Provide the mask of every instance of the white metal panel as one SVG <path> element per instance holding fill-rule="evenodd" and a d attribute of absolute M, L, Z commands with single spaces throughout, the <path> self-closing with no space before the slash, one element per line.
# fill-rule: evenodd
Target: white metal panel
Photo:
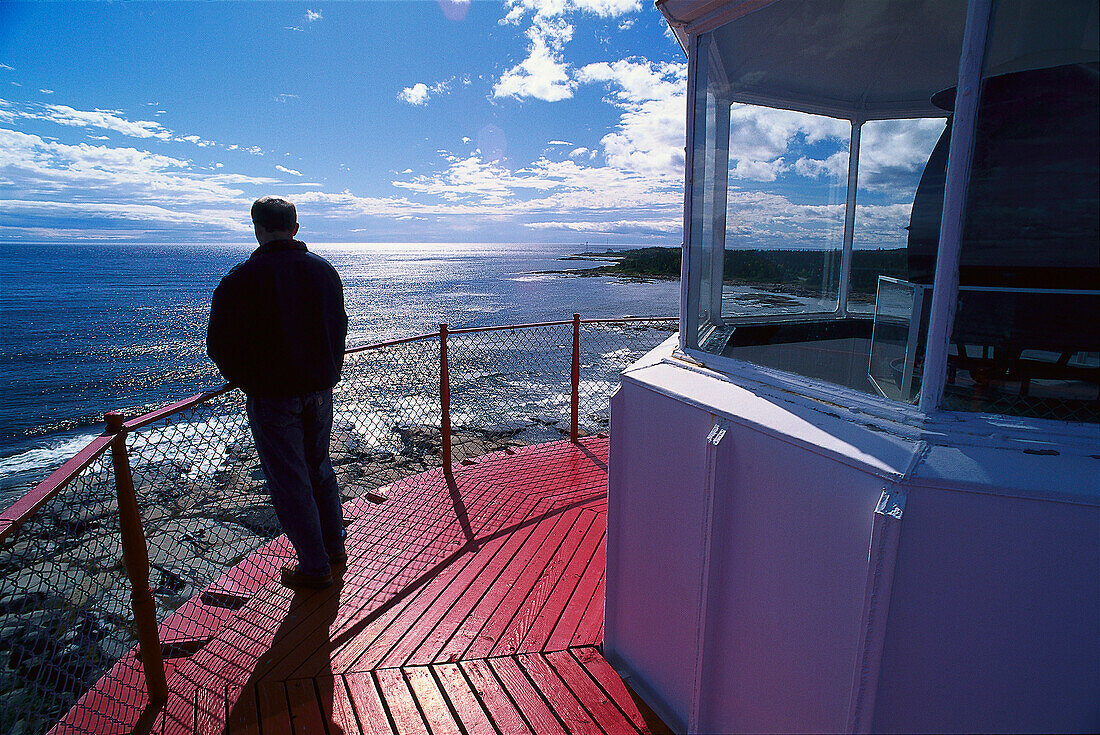
<path fill-rule="evenodd" d="M 704 515 L 705 456 L 706 438 L 712 427 L 711 415 L 624 384 L 613 399 L 609 468 L 606 595 L 604 653 L 620 672 L 631 676 L 631 684 L 645 696 L 667 723 L 681 731 L 686 730 L 694 685 L 700 584 L 703 555 L 701 531 Z M 672 436 L 656 427 L 676 427 Z"/>

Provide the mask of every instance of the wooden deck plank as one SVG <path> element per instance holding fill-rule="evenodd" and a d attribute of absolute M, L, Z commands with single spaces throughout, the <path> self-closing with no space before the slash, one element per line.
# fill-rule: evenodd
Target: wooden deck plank
<path fill-rule="evenodd" d="M 447 700 L 428 667 L 410 667 L 403 670 L 430 731 L 433 735 L 461 735 L 460 728 L 451 711 Z"/>
<path fill-rule="evenodd" d="M 442 647 L 438 658 L 445 661 L 461 658 L 485 658 L 496 644 L 503 629 L 516 613 L 561 542 L 564 530 L 571 527 L 580 511 L 572 510 L 564 513 L 557 513 L 540 521 L 535 529 L 478 603 L 460 623 L 450 641 Z"/>
<path fill-rule="evenodd" d="M 222 592 L 242 595 L 240 602 L 211 610 L 198 597 L 164 628 L 184 645 L 216 630 L 210 642 L 188 658 L 169 659 L 170 699 L 152 729 L 158 735 L 231 732 L 246 735 L 393 735 L 397 733 L 462 733 L 466 735 L 648 732 L 656 725 L 593 645 L 602 637 L 606 524 L 606 439 L 586 439 L 579 448 L 566 441 L 492 455 L 456 469 L 453 486 L 437 470 L 392 486 L 386 503 L 349 502 L 349 566 L 340 586 L 295 595 L 274 581 L 275 570 L 292 553 L 281 536 L 222 579 Z M 131 657 L 124 684 L 104 680 L 81 701 L 105 709 L 107 716 L 82 711 L 68 721 L 96 721 L 101 729 L 54 731 L 108 733 L 117 716 L 132 724 L 145 704 L 140 664 Z"/>
<path fill-rule="evenodd" d="M 162 735 L 185 735 L 197 731 L 197 706 L 198 687 L 192 682 L 172 676 L 169 680 L 169 699 L 162 707 L 154 724 L 154 730 Z"/>
<path fill-rule="evenodd" d="M 226 731 L 231 735 L 259 735 L 259 726 L 260 716 L 255 687 L 249 685 L 234 696 L 227 696 L 227 706 L 229 710 L 226 726 Z"/>
<path fill-rule="evenodd" d="M 428 735 L 429 731 L 419 711 L 414 697 L 400 669 L 378 669 L 374 673 L 383 700 L 399 735 Z"/>
<path fill-rule="evenodd" d="M 466 679 L 458 665 L 454 664 L 442 664 L 431 667 L 440 685 L 456 714 L 464 731 L 469 735 L 496 735 L 496 731 L 474 692 L 471 685 Z"/>
<path fill-rule="evenodd" d="M 605 597 L 605 572 L 600 577 L 599 582 L 585 611 L 577 630 L 570 642 L 570 646 L 597 644 L 602 641 Z"/>
<path fill-rule="evenodd" d="M 603 731 L 611 733 L 636 733 L 638 728 L 634 720 L 626 715 L 620 708 L 567 650 L 544 654 L 543 658 L 554 670 L 582 705 L 599 724 Z M 644 732 L 648 733 L 648 727 Z"/>
<path fill-rule="evenodd" d="M 591 716 L 575 695 L 557 674 L 541 654 L 524 654 L 516 657 L 519 664 L 546 698 L 556 715 L 563 720 L 568 732 L 590 734 L 606 732 Z"/>
<path fill-rule="evenodd" d="M 361 632 L 348 637 L 348 631 L 356 627 L 362 627 L 362 620 L 372 614 L 364 608 L 348 615 L 342 602 L 340 619 L 332 630 L 332 637 L 340 640 L 341 644 L 324 653 L 332 655 L 313 656 L 288 674 L 293 676 L 312 675 L 322 668 L 336 666 L 336 670 L 349 670 L 355 667 L 355 660 L 362 652 L 364 645 Z M 425 563 L 429 561 L 438 563 L 461 548 L 458 537 L 453 534 L 436 545 L 436 554 L 427 554 L 424 549 L 413 549 L 411 553 L 394 555 L 387 562 L 369 564 L 380 575 L 389 574 L 394 581 L 401 578 L 400 570 L 394 572 L 394 564 L 403 561 L 417 561 L 424 567 L 422 575 L 433 569 Z M 346 588 L 365 587 L 362 570 L 349 566 L 349 575 L 345 575 Z M 489 498 L 482 498 L 479 502 L 491 508 L 486 515 L 496 515 L 503 505 L 495 500 L 500 493 L 500 489 L 494 489 Z M 410 573 L 403 575 L 410 580 L 423 582 L 415 586 L 417 590 L 435 579 L 418 580 Z M 362 545 L 354 537 L 349 537 L 349 549 L 357 548 Z M 440 572 L 444 574 L 457 571 L 451 564 Z M 438 509 L 445 515 L 455 513 L 440 505 Z M 271 675 L 276 676 L 288 672 L 272 670 Z M 412 601 L 407 599 L 402 606 L 407 607 Z M 396 545 L 396 540 L 391 539 L 390 548 Z M 397 593 L 403 593 L 413 588 L 407 587 Z M 449 519 L 444 525 L 453 524 Z M 376 633 L 379 626 L 372 626 Z M 379 586 L 377 590 L 382 591 L 384 586 Z M 394 524 L 386 524 L 389 529 Z M 349 556 L 354 556 L 353 552 L 349 551 Z"/>
<path fill-rule="evenodd" d="M 111 733 L 116 731 L 118 726 L 136 722 L 148 703 L 141 666 L 135 649 L 125 655 L 87 692 L 77 702 L 50 731 L 49 735 L 77 735 L 81 733 Z"/>
<path fill-rule="evenodd" d="M 191 655 L 208 642 L 217 632 L 228 618 L 232 616 L 233 610 L 225 607 L 205 604 L 199 594 L 187 601 L 161 623 L 158 629 L 163 658 Z"/>
<path fill-rule="evenodd" d="M 343 678 L 338 676 L 319 676 L 313 680 L 316 688 L 322 714 L 327 716 L 326 723 L 326 729 L 329 735 L 363 735 L 356 714 Z"/>
<path fill-rule="evenodd" d="M 562 650 L 572 645 L 576 633 L 581 626 L 581 622 L 602 577 L 604 564 L 597 566 L 591 566 L 586 570 L 553 630 L 547 639 L 544 650 Z M 594 558 L 604 559 L 606 548 L 606 533 L 604 533 Z M 590 645 L 600 642 L 597 640 L 580 641 L 579 645 Z"/>
<path fill-rule="evenodd" d="M 393 735 L 394 730 L 381 700 L 381 695 L 374 677 L 369 672 L 359 674 L 348 674 L 344 676 L 349 698 L 355 711 L 358 722 L 363 735 Z"/>
<path fill-rule="evenodd" d="M 485 542 L 475 553 L 471 552 L 462 567 L 437 594 L 431 605 L 411 621 L 401 635 L 380 643 L 374 661 L 379 665 L 401 665 L 430 662 L 437 658 L 440 648 L 450 640 L 456 628 L 503 570 L 534 529 L 522 527 L 514 533 L 495 537 Z M 384 651 L 382 643 L 389 643 Z"/>
<path fill-rule="evenodd" d="M 352 668 L 385 668 L 403 665 L 407 659 L 406 650 L 413 648 L 423 637 L 414 637 L 419 622 L 432 619 L 431 612 L 446 604 L 446 599 L 439 601 L 456 579 L 466 579 L 463 575 L 472 563 L 476 564 L 478 555 L 471 550 L 458 556 L 424 584 L 415 589 L 398 614 L 390 617 L 389 623 L 385 628 L 374 631 L 365 631 L 366 635 L 360 635 L 355 643 L 360 654 L 349 664 Z"/>
<path fill-rule="evenodd" d="M 504 735 L 535 735 L 485 659 L 463 661 L 457 664 L 468 678 L 474 691 L 489 714 L 498 731 Z"/>
<path fill-rule="evenodd" d="M 552 710 L 529 680 L 513 657 L 487 659 L 493 672 L 537 735 L 562 735 L 566 732 Z"/>
<path fill-rule="evenodd" d="M 306 594 L 298 616 L 292 625 L 284 626 L 277 651 L 272 651 L 264 661 L 264 667 L 256 672 L 260 676 L 272 678 L 286 678 L 303 675 L 316 675 L 318 671 L 327 667 L 339 646 L 331 646 L 334 631 L 339 638 L 339 631 L 362 620 L 363 609 L 352 604 L 346 604 L 340 600 L 341 589 L 334 587 Z M 399 569 L 407 569 L 409 558 L 420 564 L 426 564 L 430 557 L 417 555 L 424 550 L 422 546 L 411 551 L 401 549 L 382 560 L 380 566 L 385 575 L 385 561 L 404 563 Z M 357 584 L 359 579 L 357 570 L 353 570 L 344 576 L 344 586 Z M 302 652 L 309 649 L 312 644 L 321 655 L 303 656 Z M 313 670 L 301 671 L 304 658 L 313 665 Z M 380 592 L 389 582 L 376 586 Z M 382 595 L 376 594 L 371 599 L 378 600 Z M 399 576 L 391 571 L 393 578 Z"/>
<path fill-rule="evenodd" d="M 418 620 L 422 623 L 414 629 L 410 626 L 402 637 L 388 641 L 388 650 L 378 647 L 377 654 L 384 657 L 373 659 L 377 665 L 400 665 L 431 662 L 436 649 L 448 639 L 453 631 L 453 621 L 460 620 L 463 599 L 470 599 L 471 606 L 480 593 L 471 593 L 471 587 L 490 570 L 501 570 L 506 562 L 531 531 L 523 526 L 525 509 L 515 504 L 501 503 L 500 521 L 509 523 L 518 530 L 510 534 L 500 533 L 484 538 L 466 560 L 465 564 L 439 594 L 430 607 Z"/>
<path fill-rule="evenodd" d="M 620 677 L 611 666 L 603 657 L 595 647 L 587 647 L 572 648 L 569 652 L 577 661 L 611 698 L 626 715 L 641 733 L 649 733 L 650 729 L 643 714 L 639 709 L 633 697 Z"/>
<path fill-rule="evenodd" d="M 292 735 L 293 731 L 288 708 L 285 685 L 281 682 L 261 682 L 255 688 L 259 714 L 259 729 L 263 735 Z"/>
<path fill-rule="evenodd" d="M 227 717 L 226 698 L 224 688 L 216 691 L 211 689 L 199 688 L 196 693 L 194 732 L 198 735 L 220 735 L 225 732 Z"/>
<path fill-rule="evenodd" d="M 313 679 L 294 679 L 286 682 L 287 708 L 293 731 L 296 735 L 308 735 L 324 733 L 326 720 L 331 722 L 331 713 L 322 713 Z"/>
<path fill-rule="evenodd" d="M 523 640 L 517 648 L 517 652 L 528 652 L 554 650 L 549 645 L 552 632 L 569 608 L 570 603 L 591 568 L 603 566 L 603 560 L 599 553 L 606 534 L 605 520 L 603 514 L 596 514 L 573 558 L 558 579 L 542 611 L 533 621 Z"/>
<path fill-rule="evenodd" d="M 277 550 L 284 553 L 274 553 L 270 550 L 257 551 L 250 555 L 238 565 L 225 572 L 202 592 L 201 598 L 206 604 L 234 608 L 240 607 L 255 594 L 257 590 L 272 579 L 291 554 L 281 547 Z"/>
<path fill-rule="evenodd" d="M 553 573 L 548 572 L 538 582 L 546 590 L 541 604 L 534 604 L 535 592 L 493 649 L 492 656 L 543 650 L 556 621 L 560 618 L 571 595 L 580 582 L 586 568 L 591 564 L 593 555 L 604 532 L 604 527 L 598 523 L 599 515 L 585 510 L 573 532 L 572 553 Z"/>

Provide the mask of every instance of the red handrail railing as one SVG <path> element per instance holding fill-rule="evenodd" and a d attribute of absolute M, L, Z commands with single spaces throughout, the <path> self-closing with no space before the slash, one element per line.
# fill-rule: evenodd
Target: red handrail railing
<path fill-rule="evenodd" d="M 108 430 L 113 436 L 111 444 L 124 564 L 131 584 L 131 603 L 149 700 L 154 704 L 167 700 L 168 692 L 156 617 L 156 607 L 149 584 L 149 564 L 148 549 L 135 492 L 133 478 L 126 445 L 127 430 L 121 413 L 111 412 L 106 415 Z"/>
<path fill-rule="evenodd" d="M 452 465 L 451 426 L 450 415 L 450 391 L 448 345 L 448 324 L 440 324 L 439 338 L 440 360 L 440 386 L 441 428 L 442 438 L 441 447 L 443 470 L 449 476 L 453 470 Z"/>
<path fill-rule="evenodd" d="M 106 415 L 107 431 L 93 439 L 73 457 L 0 514 L 0 542 L 11 540 L 20 527 L 110 448 L 112 456 L 124 560 L 132 591 L 131 598 L 140 652 L 151 702 L 163 701 L 168 692 L 158 636 L 155 605 L 149 586 L 149 555 L 135 493 L 133 478 L 126 442 L 129 434 L 138 429 L 164 420 L 212 400 L 233 390 L 235 385 L 226 384 L 219 388 L 202 392 L 128 420 L 115 411 Z M 572 442 L 579 441 L 580 363 L 581 325 L 672 321 L 672 318 L 630 317 L 615 319 L 581 319 L 578 313 L 570 320 L 500 326 L 452 329 L 442 323 L 438 332 L 385 341 L 349 348 L 346 355 L 439 338 L 440 375 L 439 379 L 443 469 L 448 475 L 452 472 L 450 363 L 448 351 L 449 336 L 572 325 L 572 346 L 570 368 L 570 418 L 569 437 Z"/>
<path fill-rule="evenodd" d="M 89 444 L 0 514 L 0 543 L 13 533 L 45 503 L 49 501 L 107 449 L 113 439 L 112 435 L 106 433 L 94 438 Z M 633 317 L 581 319 L 575 314 L 574 319 L 513 325 L 448 329 L 447 334 L 451 335 L 569 325 L 574 324 L 574 353 L 579 349 L 579 330 L 577 325 L 666 321 L 674 321 L 676 317 Z M 202 392 L 124 422 L 125 430 L 132 431 L 164 419 L 213 399 L 234 389 L 234 385 L 226 384 L 220 388 Z M 346 355 L 442 337 L 442 331 L 383 341 L 347 348 Z M 576 439 L 576 410 L 571 410 L 571 439 Z M 574 406 L 578 398 L 578 391 L 573 389 Z"/>

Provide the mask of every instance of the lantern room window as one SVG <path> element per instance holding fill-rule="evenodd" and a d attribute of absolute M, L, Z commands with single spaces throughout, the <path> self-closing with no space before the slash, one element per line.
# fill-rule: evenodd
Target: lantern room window
<path fill-rule="evenodd" d="M 690 38 L 688 194 L 681 346 L 692 358 L 722 371 L 811 392 L 821 383 L 857 402 L 919 405 L 921 412 L 943 409 L 1093 422 L 1100 420 L 1100 142 L 1096 3 L 1018 1 L 972 4 L 969 28 L 963 3 L 884 3 L 873 13 L 860 3 L 831 0 L 825 9 L 814 3 L 776 3 L 737 12 Z M 962 96 L 956 111 L 958 88 L 978 92 Z M 969 60 L 963 47 L 980 52 Z"/>

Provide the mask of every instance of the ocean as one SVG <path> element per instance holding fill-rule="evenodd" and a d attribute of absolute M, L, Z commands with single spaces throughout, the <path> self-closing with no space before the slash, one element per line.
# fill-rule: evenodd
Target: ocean
<path fill-rule="evenodd" d="M 211 293 L 228 268 L 248 257 L 255 244 L 0 244 L 4 267 L 0 282 L 0 483 L 0 509 L 74 453 L 102 429 L 104 412 L 118 410 L 131 416 L 224 382 L 205 354 L 205 333 Z M 674 316 L 679 312 L 678 281 L 644 283 L 605 277 L 580 278 L 540 272 L 598 266 L 600 262 L 560 261 L 560 257 L 585 251 L 585 246 L 510 243 L 410 244 L 310 244 L 310 249 L 329 259 L 343 277 L 349 322 L 348 346 L 436 331 L 442 322 L 453 328 L 562 320 L 577 312 L 583 317 Z"/>

